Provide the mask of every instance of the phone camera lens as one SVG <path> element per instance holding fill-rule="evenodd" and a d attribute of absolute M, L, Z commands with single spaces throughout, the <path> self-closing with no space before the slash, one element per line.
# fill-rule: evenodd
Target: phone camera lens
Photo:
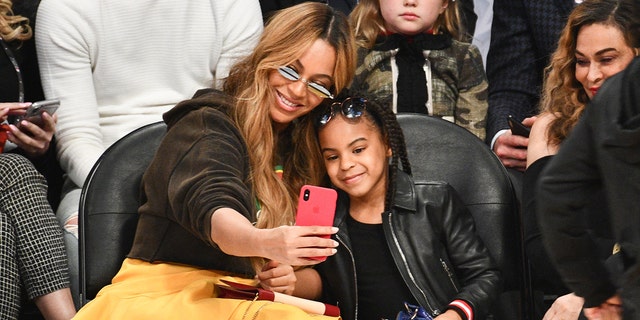
<path fill-rule="evenodd" d="M 303 196 L 303 200 L 306 201 L 310 200 L 309 199 L 310 194 L 310 190 L 306 189 L 304 192 Z"/>

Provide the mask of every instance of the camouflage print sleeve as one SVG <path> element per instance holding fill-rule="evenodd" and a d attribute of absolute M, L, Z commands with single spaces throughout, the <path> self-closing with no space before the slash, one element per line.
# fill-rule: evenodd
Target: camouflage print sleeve
<path fill-rule="evenodd" d="M 465 128 L 483 140 L 485 139 L 486 120 L 488 105 L 488 84 L 483 66 L 482 59 L 478 48 L 474 45 L 470 45 L 459 70 L 459 79 L 458 84 L 459 92 L 455 115 L 455 123 Z"/>

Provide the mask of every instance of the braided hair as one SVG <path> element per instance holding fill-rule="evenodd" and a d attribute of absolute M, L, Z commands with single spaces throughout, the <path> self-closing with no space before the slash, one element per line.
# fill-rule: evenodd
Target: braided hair
<path fill-rule="evenodd" d="M 364 98 L 366 101 L 366 107 L 362 117 L 366 118 L 379 129 L 383 140 L 388 147 L 392 150 L 392 155 L 389 167 L 389 172 L 387 184 L 387 189 L 385 197 L 385 210 L 390 210 L 395 196 L 397 171 L 400 165 L 403 172 L 411 175 L 411 167 L 408 158 L 406 145 L 403 132 L 390 105 L 381 103 L 377 101 L 368 99 L 366 95 L 358 92 L 352 92 L 345 89 L 336 97 L 335 101 L 343 101 L 350 97 Z M 328 102 L 324 106 L 314 109 L 315 116 L 312 118 L 317 119 L 332 103 Z M 320 129 L 316 126 L 316 130 Z"/>

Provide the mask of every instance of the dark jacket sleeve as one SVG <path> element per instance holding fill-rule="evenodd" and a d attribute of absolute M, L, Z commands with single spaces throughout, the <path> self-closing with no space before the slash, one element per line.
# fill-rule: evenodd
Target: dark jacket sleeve
<path fill-rule="evenodd" d="M 600 174 L 596 161 L 595 143 L 589 120 L 592 109 L 588 109 L 583 118 L 573 130 L 569 138 L 565 141 L 558 153 L 543 172 L 538 187 L 538 218 L 547 250 L 551 259 L 566 283 L 576 294 L 585 298 L 585 307 L 592 307 L 598 305 L 615 293 L 616 289 L 609 279 L 608 271 L 596 253 L 597 246 L 587 229 L 585 218 L 578 209 L 584 207 L 601 186 Z"/>
<path fill-rule="evenodd" d="M 233 209 L 244 215 L 251 221 L 253 212 L 250 187 L 248 180 L 249 169 L 247 151 L 239 132 L 228 118 L 215 114 L 220 112 L 207 108 L 188 113 L 182 120 L 184 125 L 172 127 L 173 131 L 183 131 L 182 135 L 176 132 L 172 135 L 177 139 L 172 144 L 190 145 L 177 161 L 169 179 L 168 190 L 169 204 L 172 208 L 175 220 L 186 228 L 191 230 L 213 245 L 210 239 L 210 216 L 216 210 L 224 207 Z"/>
<path fill-rule="evenodd" d="M 509 128 L 505 118 L 510 114 L 520 121 L 527 117 L 537 113 L 544 69 L 548 63 L 550 56 L 557 46 L 559 36 L 575 3 L 571 0 L 538 0 L 534 1 L 520 0 L 495 0 L 493 7 L 493 17 L 490 48 L 487 58 L 487 74 L 489 81 L 489 104 L 487 130 L 487 142 L 491 141 L 494 135 L 500 130 Z"/>
<path fill-rule="evenodd" d="M 538 100 L 542 77 L 541 71 L 536 62 L 536 49 L 534 43 L 533 34 L 529 27 L 528 17 L 522 0 L 494 0 L 490 48 L 487 58 L 487 75 L 489 83 L 489 106 L 487 120 L 486 140 L 489 144 L 496 133 L 503 129 L 509 129 L 506 116 L 511 114 L 519 121 L 530 115 L 534 114 Z"/>
<path fill-rule="evenodd" d="M 163 115 L 168 130 L 143 178 L 144 193 L 147 200 L 141 208 L 141 213 L 164 216 L 207 243 L 213 245 L 210 235 L 210 216 L 216 209 L 224 207 L 233 209 L 244 215 L 252 222 L 255 215 L 254 202 L 249 181 L 249 172 L 248 153 L 242 136 L 227 114 L 226 106 L 233 102 L 229 97 L 219 92 L 204 90 L 198 92 L 193 99 L 184 101 Z"/>
<path fill-rule="evenodd" d="M 524 231 L 525 252 L 531 268 L 532 277 L 535 288 L 541 290 L 546 294 L 552 294 L 563 295 L 571 292 L 564 284 L 553 263 L 550 261 L 543 243 L 536 212 L 537 200 L 536 185 L 540 178 L 541 171 L 545 168 L 552 157 L 544 157 L 531 164 L 524 173 L 523 181 L 522 200 L 523 227 Z"/>
<path fill-rule="evenodd" d="M 531 269 L 534 284 L 546 294 L 563 295 L 571 292 L 566 286 L 549 257 L 543 243 L 542 236 L 536 211 L 538 200 L 536 189 L 536 185 L 541 177 L 541 173 L 546 167 L 553 157 L 549 156 L 537 160 L 528 167 L 524 174 L 522 201 L 523 221 L 525 250 Z M 597 247 L 596 254 L 601 259 L 607 259 L 612 253 L 615 241 L 611 231 L 611 225 L 608 214 L 602 214 L 608 211 L 608 202 L 601 187 L 594 194 L 580 211 L 583 215 L 585 226 L 592 237 Z"/>
<path fill-rule="evenodd" d="M 449 257 L 451 261 L 458 279 L 463 285 L 454 299 L 461 299 L 471 304 L 476 315 L 481 318 L 488 313 L 490 307 L 500 291 L 501 287 L 501 279 L 498 267 L 476 231 L 473 217 L 452 187 L 448 185 L 442 185 L 443 214 L 441 223 L 444 231 L 445 243 Z"/>

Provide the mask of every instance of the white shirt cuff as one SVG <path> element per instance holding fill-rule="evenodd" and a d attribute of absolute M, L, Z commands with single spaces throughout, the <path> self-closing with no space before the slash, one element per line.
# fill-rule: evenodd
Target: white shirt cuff
<path fill-rule="evenodd" d="M 508 131 L 510 130 L 508 129 L 504 129 L 499 131 L 494 135 L 494 136 L 491 141 L 490 147 L 492 151 L 494 146 L 494 145 L 497 138 Z"/>

